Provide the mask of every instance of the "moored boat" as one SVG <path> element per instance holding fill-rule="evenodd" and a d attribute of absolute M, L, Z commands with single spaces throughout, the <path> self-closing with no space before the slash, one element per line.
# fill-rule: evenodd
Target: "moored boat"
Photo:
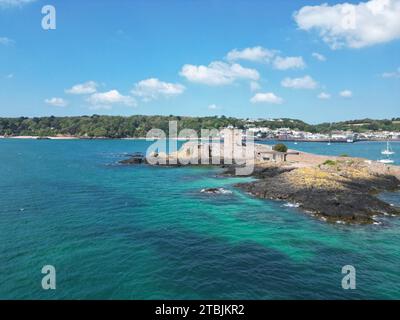
<path fill-rule="evenodd" d="M 396 153 L 392 150 L 392 149 L 390 145 L 389 141 L 387 141 L 387 146 L 385 150 L 382 150 L 381 154 L 386 155 L 392 155 Z"/>

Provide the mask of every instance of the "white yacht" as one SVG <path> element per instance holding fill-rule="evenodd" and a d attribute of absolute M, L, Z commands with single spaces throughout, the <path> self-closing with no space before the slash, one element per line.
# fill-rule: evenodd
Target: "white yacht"
<path fill-rule="evenodd" d="M 385 150 L 382 150 L 381 154 L 386 155 L 392 155 L 396 153 L 392 150 L 392 149 L 390 145 L 389 141 L 387 141 L 387 146 Z"/>

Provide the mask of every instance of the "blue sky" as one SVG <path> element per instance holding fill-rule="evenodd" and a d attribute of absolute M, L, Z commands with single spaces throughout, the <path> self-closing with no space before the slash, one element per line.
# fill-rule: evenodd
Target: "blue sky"
<path fill-rule="evenodd" d="M 388 118 L 400 116 L 400 5 L 400 0 L 350 1 L 346 8 L 341 1 L 259 0 L 206 0 L 80 1 L 0 0 L 0 116 L 25 116 L 102 114 L 123 115 L 141 114 L 188 115 L 196 116 L 221 115 L 249 118 L 272 118 L 283 117 L 298 118 L 312 123 L 369 117 L 374 118 Z M 49 4 L 56 8 L 56 30 L 42 30 L 42 7 Z"/>

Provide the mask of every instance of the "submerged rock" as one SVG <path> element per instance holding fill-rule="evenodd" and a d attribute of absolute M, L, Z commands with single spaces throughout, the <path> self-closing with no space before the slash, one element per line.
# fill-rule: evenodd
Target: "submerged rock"
<path fill-rule="evenodd" d="M 224 189 L 225 188 L 206 188 L 201 190 L 201 193 L 214 194 L 232 194 L 232 191 Z"/>
<path fill-rule="evenodd" d="M 146 158 L 144 154 L 138 152 L 131 155 L 130 154 L 130 158 L 119 161 L 119 163 L 124 164 L 139 164 L 146 163 Z"/>

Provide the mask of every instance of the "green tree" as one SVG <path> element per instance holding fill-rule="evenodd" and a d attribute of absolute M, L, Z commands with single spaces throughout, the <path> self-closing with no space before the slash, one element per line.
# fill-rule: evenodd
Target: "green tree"
<path fill-rule="evenodd" d="M 273 149 L 274 151 L 283 152 L 287 152 L 288 148 L 285 144 L 280 143 L 275 145 L 274 144 Z"/>

